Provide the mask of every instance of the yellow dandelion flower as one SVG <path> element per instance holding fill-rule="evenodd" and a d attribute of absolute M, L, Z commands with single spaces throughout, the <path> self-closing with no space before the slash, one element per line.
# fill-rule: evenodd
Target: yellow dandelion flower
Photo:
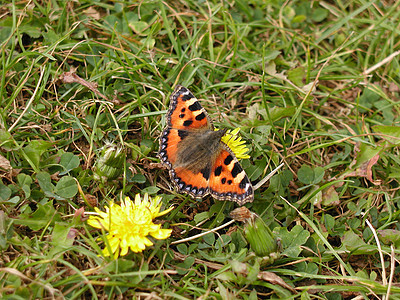
<path fill-rule="evenodd" d="M 221 140 L 226 144 L 227 144 L 232 151 L 234 153 L 238 160 L 243 159 L 247 159 L 251 157 L 247 154 L 249 150 L 246 145 L 244 140 L 239 136 L 237 134 L 239 133 L 240 129 L 241 128 L 237 128 L 232 131 L 228 130 L 222 138 Z"/>
<path fill-rule="evenodd" d="M 165 239 L 169 237 L 172 231 L 171 229 L 162 229 L 160 224 L 154 224 L 152 220 L 167 213 L 173 209 L 172 207 L 164 211 L 160 212 L 161 206 L 161 197 L 150 198 L 147 193 L 141 198 L 140 194 L 136 194 L 134 203 L 128 196 L 123 200 L 119 206 L 111 201 L 110 205 L 105 207 L 105 212 L 100 211 L 98 208 L 95 208 L 97 215 L 90 216 L 87 222 L 91 226 L 96 228 L 103 229 L 108 232 L 107 238 L 109 246 L 102 251 L 105 256 L 110 256 L 109 247 L 114 257 L 123 256 L 127 254 L 129 249 L 134 252 L 142 252 L 148 246 L 152 246 L 153 242 L 148 238 L 150 236 L 156 239 Z"/>

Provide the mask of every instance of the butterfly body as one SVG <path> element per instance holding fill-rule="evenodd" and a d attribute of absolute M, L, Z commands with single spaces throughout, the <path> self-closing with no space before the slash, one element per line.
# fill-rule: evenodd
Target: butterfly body
<path fill-rule="evenodd" d="M 224 130 L 214 131 L 206 129 L 199 131 L 184 131 L 185 137 L 178 148 L 177 156 L 177 160 L 173 167 L 185 167 L 195 173 L 199 172 L 210 164 L 219 154 L 221 139 L 225 132 Z"/>
<path fill-rule="evenodd" d="M 160 136 L 160 149 L 158 155 L 161 161 L 168 167 L 172 181 L 180 192 L 187 193 L 196 198 L 201 198 L 209 194 L 219 200 L 226 200 L 235 201 L 240 205 L 253 200 L 253 188 L 246 174 L 240 165 L 237 159 L 229 147 L 221 141 L 222 136 L 226 133 L 226 129 L 215 131 L 207 113 L 190 91 L 182 86 L 177 86 L 171 97 L 170 105 L 167 115 L 167 125 Z"/>

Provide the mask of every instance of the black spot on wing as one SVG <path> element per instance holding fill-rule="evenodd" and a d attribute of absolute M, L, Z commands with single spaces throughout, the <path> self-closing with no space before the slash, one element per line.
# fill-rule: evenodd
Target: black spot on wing
<path fill-rule="evenodd" d="M 190 99 L 194 98 L 194 96 L 190 91 L 189 93 L 181 96 L 181 100 L 186 101 L 190 100 Z"/>
<path fill-rule="evenodd" d="M 226 178 L 225 177 L 221 179 L 221 183 L 224 184 L 226 183 Z"/>
<path fill-rule="evenodd" d="M 187 120 L 183 122 L 183 126 L 188 127 L 189 126 L 194 122 L 191 120 Z"/>
<path fill-rule="evenodd" d="M 191 105 L 188 107 L 190 111 L 197 111 L 202 109 L 202 108 L 198 101 L 195 102 Z"/>
<path fill-rule="evenodd" d="M 229 165 L 233 159 L 232 155 L 229 155 L 225 158 L 224 163 L 225 165 Z"/>
<path fill-rule="evenodd" d="M 233 169 L 232 169 L 231 173 L 234 178 L 240 173 L 241 173 L 243 169 L 241 167 L 237 161 L 234 165 Z"/>
<path fill-rule="evenodd" d="M 185 113 L 184 115 L 183 113 L 179 115 L 179 118 L 184 118 L 185 117 Z"/>
<path fill-rule="evenodd" d="M 206 118 L 206 114 L 205 116 L 204 112 L 202 112 L 194 118 L 198 121 L 204 120 L 202 119 Z"/>
<path fill-rule="evenodd" d="M 218 166 L 214 171 L 214 175 L 216 176 L 220 176 L 220 175 L 222 171 L 222 166 Z"/>

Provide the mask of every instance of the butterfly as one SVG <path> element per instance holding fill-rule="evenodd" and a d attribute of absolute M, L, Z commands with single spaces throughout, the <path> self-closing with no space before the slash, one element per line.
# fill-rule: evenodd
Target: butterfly
<path fill-rule="evenodd" d="M 166 117 L 167 124 L 161 135 L 158 156 L 163 164 L 169 169 L 170 176 L 178 191 L 189 194 L 195 198 L 202 198 L 209 194 L 217 200 L 227 200 L 236 202 L 240 205 L 253 201 L 254 195 L 253 187 L 248 177 L 232 151 L 221 139 L 227 130 L 225 129 L 216 131 L 206 111 L 192 93 L 185 87 L 178 85 L 171 95 L 169 109 Z"/>

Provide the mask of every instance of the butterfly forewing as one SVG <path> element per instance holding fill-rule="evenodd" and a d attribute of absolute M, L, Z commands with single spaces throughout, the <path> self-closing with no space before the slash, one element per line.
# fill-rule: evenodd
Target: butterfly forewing
<path fill-rule="evenodd" d="M 167 120 L 168 126 L 174 128 L 178 129 L 189 130 L 205 128 L 211 128 L 212 126 L 206 111 L 201 105 L 197 99 L 188 89 L 182 86 L 178 86 L 175 90 L 173 94 L 171 95 L 170 106 L 168 113 Z"/>

